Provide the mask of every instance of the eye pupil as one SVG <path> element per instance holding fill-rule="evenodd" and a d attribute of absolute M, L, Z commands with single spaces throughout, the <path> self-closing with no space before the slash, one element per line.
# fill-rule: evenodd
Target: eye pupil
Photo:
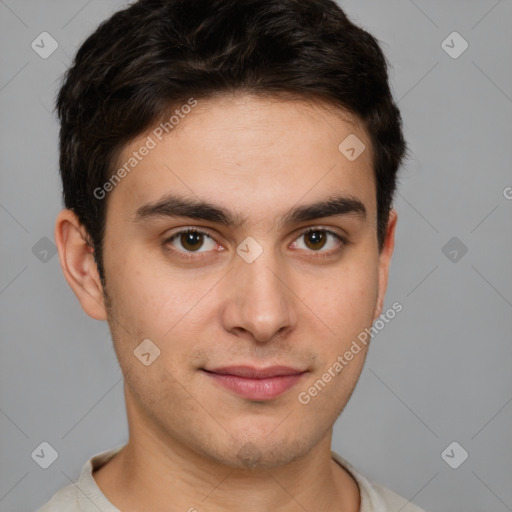
<path fill-rule="evenodd" d="M 316 230 L 318 231 L 311 231 L 306 234 L 306 243 L 309 247 L 313 249 L 317 249 L 322 248 L 325 243 L 326 237 L 326 233 Z"/>
<path fill-rule="evenodd" d="M 202 244 L 203 234 L 196 232 L 187 232 L 181 234 L 181 240 L 182 246 L 188 250 L 193 251 L 199 249 Z"/>

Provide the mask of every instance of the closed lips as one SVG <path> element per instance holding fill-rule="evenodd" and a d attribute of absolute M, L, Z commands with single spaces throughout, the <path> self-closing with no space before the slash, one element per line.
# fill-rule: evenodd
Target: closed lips
<path fill-rule="evenodd" d="M 206 369 L 203 370 L 209 373 L 214 373 L 220 375 L 229 375 L 251 379 L 263 379 L 283 376 L 298 375 L 306 372 L 304 370 L 283 366 L 277 366 L 260 369 L 247 366 L 237 366 L 235 367 L 227 367 L 214 369 L 210 370 Z"/>

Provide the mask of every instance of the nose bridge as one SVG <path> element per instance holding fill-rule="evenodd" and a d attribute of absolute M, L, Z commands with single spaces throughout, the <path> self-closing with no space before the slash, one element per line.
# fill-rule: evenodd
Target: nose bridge
<path fill-rule="evenodd" d="M 294 324 L 296 317 L 294 309 L 293 296 L 285 285 L 284 266 L 282 261 L 272 249 L 268 248 L 253 252 L 257 249 L 251 240 L 247 246 L 240 244 L 231 276 L 230 286 L 231 290 L 230 299 L 225 311 L 225 328 L 231 331 L 242 330 L 251 333 L 254 338 L 260 342 L 270 341 L 279 332 Z M 253 250 L 250 258 L 245 256 Z"/>

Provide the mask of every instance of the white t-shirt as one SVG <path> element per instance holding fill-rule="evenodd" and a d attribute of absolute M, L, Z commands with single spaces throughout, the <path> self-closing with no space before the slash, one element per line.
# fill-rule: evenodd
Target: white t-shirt
<path fill-rule="evenodd" d="M 122 512 L 110 502 L 97 485 L 92 475 L 93 469 L 99 468 L 111 459 L 124 446 L 120 446 L 99 453 L 90 458 L 84 465 L 77 481 L 59 490 L 46 504 L 35 512 Z M 332 458 L 352 475 L 359 487 L 361 502 L 360 512 L 425 512 L 404 498 L 380 484 L 369 481 L 348 462 L 332 450 Z"/>

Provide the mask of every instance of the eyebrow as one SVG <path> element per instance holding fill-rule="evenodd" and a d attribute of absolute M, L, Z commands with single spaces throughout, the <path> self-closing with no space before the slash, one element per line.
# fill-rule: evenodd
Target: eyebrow
<path fill-rule="evenodd" d="M 134 221 L 139 222 L 160 218 L 184 217 L 218 223 L 236 229 L 246 224 L 248 219 L 236 212 L 232 212 L 225 208 L 210 201 L 190 199 L 173 194 L 168 194 L 158 201 L 145 204 L 137 209 Z M 311 204 L 296 206 L 286 213 L 278 222 L 279 229 L 284 226 L 325 217 L 348 215 L 354 215 L 362 220 L 366 219 L 367 211 L 362 201 L 353 196 L 332 196 L 326 199 Z"/>

